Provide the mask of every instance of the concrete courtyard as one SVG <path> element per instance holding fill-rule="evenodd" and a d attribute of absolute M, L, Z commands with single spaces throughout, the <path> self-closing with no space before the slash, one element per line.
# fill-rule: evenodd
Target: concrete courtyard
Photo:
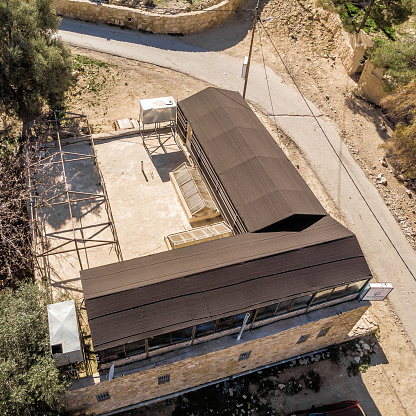
<path fill-rule="evenodd" d="M 169 133 L 161 137 L 162 146 L 157 138 L 148 135 L 144 144 L 138 131 L 121 131 L 94 135 L 97 162 L 103 177 L 123 259 L 126 260 L 162 251 L 168 249 L 163 237 L 169 234 L 191 228 L 174 188 L 169 179 L 169 172 L 187 160 L 184 153 Z M 77 239 L 91 238 L 95 241 L 111 241 L 113 238 L 103 197 L 71 204 L 72 220 L 66 203 L 42 208 L 39 212 L 40 223 L 48 237 L 46 245 L 48 251 L 73 237 L 73 227 Z M 83 299 L 80 277 L 81 263 L 83 269 L 114 263 L 118 261 L 113 245 L 108 244 L 91 248 L 85 248 L 95 243 L 78 243 L 78 255 L 73 242 L 69 242 L 59 250 L 67 252 L 47 256 L 43 266 L 53 288 L 54 301 L 58 301 L 67 298 Z M 86 159 L 65 164 L 65 173 L 69 190 L 87 194 L 102 194 L 103 189 L 97 169 L 92 159 Z M 45 199 L 54 198 L 50 202 L 66 202 L 65 195 L 58 195 L 65 190 L 62 168 L 57 164 L 52 167 L 46 164 L 42 172 L 43 179 L 40 192 L 45 191 Z M 92 154 L 90 143 L 84 142 L 63 147 L 65 152 Z M 58 150 L 49 150 L 49 155 Z"/>

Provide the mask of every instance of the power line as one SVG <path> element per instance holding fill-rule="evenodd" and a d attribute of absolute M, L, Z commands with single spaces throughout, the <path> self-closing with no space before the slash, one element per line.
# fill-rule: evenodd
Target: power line
<path fill-rule="evenodd" d="M 296 82 L 294 78 L 273 42 L 269 34 L 264 26 L 260 18 L 259 20 L 260 24 L 270 41 L 277 55 L 285 68 L 293 83 L 297 89 L 315 121 L 331 147 L 345 171 L 351 180 L 354 186 L 367 206 L 372 215 L 377 222 L 390 243 L 395 250 L 402 262 L 406 267 L 412 277 L 416 282 L 416 278 L 415 276 L 389 236 L 377 217 L 362 193 L 333 145 L 325 132 L 318 119 L 312 110 L 310 106 Z M 266 74 L 267 87 L 269 91 L 269 95 L 272 106 L 272 103 L 271 94 L 269 84 L 267 80 L 267 76 Z M 264 54 L 263 57 L 263 64 L 265 68 Z M 276 118 L 275 119 L 276 128 L 277 130 Z M 273 107 L 271 108 L 274 114 Z M 263 49 L 262 52 L 263 55 Z"/>
<path fill-rule="evenodd" d="M 266 67 L 264 54 L 261 36 L 261 32 L 259 30 L 260 44 L 263 64 L 265 75 L 267 86 L 269 95 L 270 105 L 271 103 L 272 115 L 273 115 L 275 114 L 274 109 L 272 98 L 271 96 L 271 92 L 268 79 Z M 276 130 L 277 132 L 278 130 L 276 118 L 275 116 L 274 116 L 274 122 Z M 255 17 L 258 18 L 258 16 Z"/>

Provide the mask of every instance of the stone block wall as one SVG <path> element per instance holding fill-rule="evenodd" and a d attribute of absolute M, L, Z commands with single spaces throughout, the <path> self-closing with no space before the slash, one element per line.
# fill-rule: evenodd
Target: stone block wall
<path fill-rule="evenodd" d="M 366 49 L 375 45 L 371 39 L 365 32 L 361 31 L 357 34 L 351 34 L 346 32 L 343 28 L 341 20 L 338 14 L 329 12 L 318 8 L 316 16 L 331 34 L 334 40 L 336 52 L 336 54 L 341 60 L 348 74 L 351 75 L 357 72 Z"/>
<path fill-rule="evenodd" d="M 342 342 L 352 336 L 358 336 L 353 330 L 359 320 L 371 304 L 367 303 L 362 306 L 346 310 L 345 312 L 335 312 L 324 317 L 319 317 L 312 321 L 304 318 L 302 324 L 292 327 L 286 323 L 282 330 L 272 335 L 250 339 L 249 334 L 244 335 L 242 341 L 234 343 L 230 347 L 204 353 L 194 356 L 181 355 L 176 361 L 163 365 L 162 364 L 114 379 L 110 382 L 106 381 L 91 386 L 68 392 L 66 396 L 66 403 L 69 411 L 83 411 L 90 413 L 100 414 L 178 392 L 210 382 L 252 370 L 268 364 L 275 363 L 335 344 Z M 158 377 L 168 374 L 170 375 L 170 382 L 158 385 Z M 110 399 L 98 402 L 96 395 L 109 392 Z M 317 337 L 321 329 L 330 327 L 329 332 L 324 336 Z M 249 358 L 239 361 L 240 354 L 251 351 Z M 304 342 L 298 343 L 300 336 L 309 335 L 308 339 Z"/>
<path fill-rule="evenodd" d="M 98 3 L 87 0 L 55 0 L 55 6 L 57 14 L 62 16 L 84 20 L 112 24 L 155 33 L 174 34 L 187 34 L 200 32 L 222 23 L 229 17 L 238 6 L 241 0 L 225 0 L 218 4 L 204 10 L 185 13 L 171 14 L 161 14 L 115 5 Z"/>
<path fill-rule="evenodd" d="M 367 60 L 360 78 L 358 84 L 358 93 L 365 99 L 375 104 L 380 105 L 381 100 L 388 95 L 384 89 L 385 83 L 384 85 L 383 77 L 384 69 L 375 67 L 369 60 Z"/>

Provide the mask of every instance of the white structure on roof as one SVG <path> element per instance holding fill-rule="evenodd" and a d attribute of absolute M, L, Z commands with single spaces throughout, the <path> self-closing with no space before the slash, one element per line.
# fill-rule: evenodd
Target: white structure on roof
<path fill-rule="evenodd" d="M 57 365 L 60 366 L 83 361 L 83 355 L 74 300 L 47 305 L 49 327 L 50 341 L 52 356 L 55 360 Z"/>
<path fill-rule="evenodd" d="M 142 124 L 146 124 L 176 121 L 176 113 L 177 107 L 175 101 L 173 97 L 159 97 L 161 98 L 145 99 L 139 101 L 140 107 L 139 119 Z"/>
<path fill-rule="evenodd" d="M 190 223 L 216 217 L 221 215 L 197 169 L 185 162 L 168 174 L 170 178 Z"/>

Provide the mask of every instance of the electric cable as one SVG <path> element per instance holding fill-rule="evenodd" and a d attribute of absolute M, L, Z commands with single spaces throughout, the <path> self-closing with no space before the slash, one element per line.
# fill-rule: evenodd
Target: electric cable
<path fill-rule="evenodd" d="M 282 63 L 285 69 L 302 98 L 310 112 L 338 159 L 340 163 L 351 180 L 354 186 L 365 203 L 374 218 L 401 260 L 414 280 L 416 281 L 416 277 L 415 276 L 395 245 L 365 198 L 354 179 L 342 160 L 320 123 L 317 117 L 312 110 L 310 106 L 296 82 L 293 76 L 290 71 L 273 42 L 261 19 L 257 16 L 260 24 L 266 34 L 272 45 L 278 57 Z M 272 105 L 271 94 L 269 85 L 268 80 L 267 83 L 267 87 L 269 91 L 269 95 L 270 99 Z M 265 67 L 264 57 L 263 54 L 263 63 Z M 275 119 L 276 124 L 276 115 L 272 115 Z M 272 111 L 274 111 L 272 106 Z"/>

